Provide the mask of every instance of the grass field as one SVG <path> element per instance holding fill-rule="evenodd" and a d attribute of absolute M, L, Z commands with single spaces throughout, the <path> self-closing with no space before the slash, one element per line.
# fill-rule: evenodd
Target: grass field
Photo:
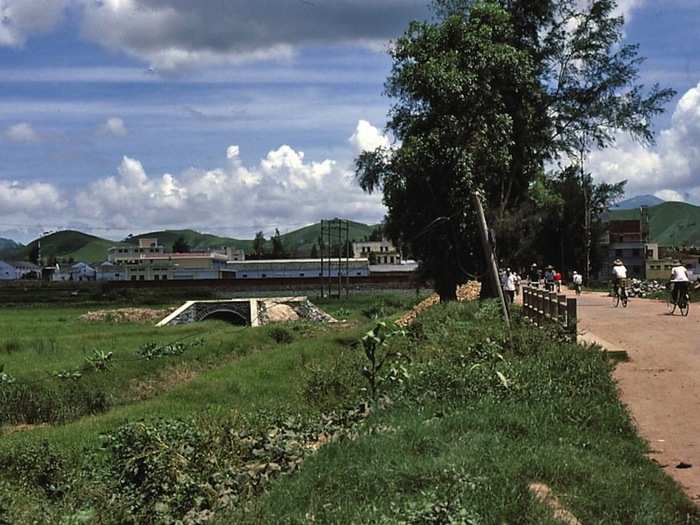
<path fill-rule="evenodd" d="M 416 302 L 415 296 L 361 296 L 320 304 L 344 323 L 332 327 L 305 323 L 244 329 L 216 322 L 161 329 L 144 324 L 86 323 L 78 320 L 85 308 L 43 307 L 0 310 L 0 359 L 6 376 L 0 375 L 2 434 L 0 438 L 0 523 L 549 523 L 557 523 L 551 510 L 528 491 L 530 482 L 547 483 L 565 507 L 585 523 L 699 524 L 697 511 L 668 477 L 645 457 L 646 448 L 617 397 L 610 364 L 602 353 L 564 342 L 557 334 L 532 329 L 516 320 L 512 343 L 507 342 L 493 305 L 449 305 L 432 308 L 404 334 L 380 329 L 362 343 L 361 338 L 382 319 L 389 321 Z M 373 343 L 377 356 L 392 355 L 377 372 L 377 396 L 372 399 L 360 368 L 373 369 L 363 350 Z M 31 384 L 29 396 L 21 386 Z"/>

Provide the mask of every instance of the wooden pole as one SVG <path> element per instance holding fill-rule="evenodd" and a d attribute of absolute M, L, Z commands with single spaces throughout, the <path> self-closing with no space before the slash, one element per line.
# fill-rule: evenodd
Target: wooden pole
<path fill-rule="evenodd" d="M 501 305 L 503 317 L 509 332 L 511 328 L 509 312 L 499 278 L 498 273 L 498 268 L 496 258 L 488 238 L 488 228 L 479 193 L 473 191 L 472 196 L 473 203 L 477 212 L 479 223 L 479 229 L 481 241 L 488 272 L 490 275 L 493 285 L 497 291 Z"/>
<path fill-rule="evenodd" d="M 576 335 L 577 333 L 577 302 L 576 298 L 567 298 L 567 326 L 568 330 L 571 334 Z"/>

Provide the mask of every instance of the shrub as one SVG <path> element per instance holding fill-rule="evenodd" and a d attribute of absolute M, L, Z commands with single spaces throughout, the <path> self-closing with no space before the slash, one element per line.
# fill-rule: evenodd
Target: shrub
<path fill-rule="evenodd" d="M 28 488 L 39 488 L 52 497 L 57 497 L 64 493 L 66 487 L 64 486 L 65 478 L 64 473 L 65 459 L 51 447 L 47 441 L 39 444 L 19 445 L 5 452 L 0 458 L 0 466 L 2 471 L 7 477 L 12 478 Z"/>
<path fill-rule="evenodd" d="M 279 344 L 288 344 L 294 341 L 294 335 L 286 327 L 280 326 L 271 326 L 268 330 L 269 337 Z"/>

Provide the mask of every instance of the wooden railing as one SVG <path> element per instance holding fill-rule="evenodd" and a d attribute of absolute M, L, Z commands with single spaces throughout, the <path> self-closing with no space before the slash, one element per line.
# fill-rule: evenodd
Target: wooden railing
<path fill-rule="evenodd" d="M 559 295 L 554 292 L 550 292 L 542 289 L 529 287 L 523 287 L 523 307 L 526 318 L 538 326 L 542 326 L 546 323 L 558 323 L 572 335 L 577 334 L 577 302 L 576 298 L 568 298 L 564 295 Z"/>

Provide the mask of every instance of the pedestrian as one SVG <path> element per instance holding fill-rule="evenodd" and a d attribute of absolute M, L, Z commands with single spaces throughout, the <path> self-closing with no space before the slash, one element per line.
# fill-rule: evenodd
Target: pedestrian
<path fill-rule="evenodd" d="M 540 277 L 538 268 L 536 263 L 532 263 L 529 275 L 529 283 L 531 287 L 538 288 L 539 286 L 539 281 Z"/>
<path fill-rule="evenodd" d="M 561 288 L 562 276 L 560 272 L 555 270 L 554 279 L 557 291 L 557 293 L 561 293 Z"/>
<path fill-rule="evenodd" d="M 580 295 L 581 294 L 583 279 L 582 275 L 580 274 L 576 271 L 575 272 L 574 270 L 572 279 L 576 295 Z"/>
<path fill-rule="evenodd" d="M 555 274 L 553 266 L 548 265 L 544 274 L 545 286 L 546 290 L 550 291 L 554 291 L 554 278 Z"/>
<path fill-rule="evenodd" d="M 504 290 L 508 304 L 513 304 L 515 299 L 516 287 L 515 274 L 508 268 L 506 271 L 506 275 L 505 279 Z"/>

